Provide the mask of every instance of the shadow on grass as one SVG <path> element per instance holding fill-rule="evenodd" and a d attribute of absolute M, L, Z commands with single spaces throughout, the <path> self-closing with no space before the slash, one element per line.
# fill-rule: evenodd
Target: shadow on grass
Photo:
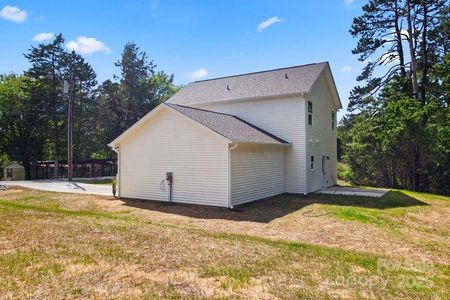
<path fill-rule="evenodd" d="M 299 195 L 290 195 L 286 194 L 268 198 L 258 201 L 253 202 L 236 207 L 236 211 L 231 211 L 227 209 L 223 208 L 175 203 L 171 204 L 164 202 L 130 199 L 121 199 L 127 206 L 166 213 L 202 219 L 220 219 L 236 221 L 249 221 L 254 222 L 267 223 L 273 220 L 295 212 L 310 205 L 315 204 L 335 205 L 349 207 L 357 207 L 377 209 L 383 209 L 429 205 L 399 191 L 390 191 L 381 198 L 334 195 L 311 194 L 306 197 Z"/>

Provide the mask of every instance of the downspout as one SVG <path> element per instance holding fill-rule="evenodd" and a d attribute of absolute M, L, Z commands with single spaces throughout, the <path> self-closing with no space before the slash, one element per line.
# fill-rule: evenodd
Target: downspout
<path fill-rule="evenodd" d="M 118 146 L 112 146 L 111 148 L 115 153 L 116 151 L 117 157 L 117 168 L 116 181 L 118 190 L 117 193 L 117 197 L 120 198 L 120 194 L 121 190 L 120 185 L 121 180 L 120 179 L 120 150 Z"/>
<path fill-rule="evenodd" d="M 309 146 L 307 142 L 308 140 L 309 126 L 307 121 L 308 117 L 308 100 L 303 93 L 302 96 L 304 100 L 304 110 L 303 121 L 305 130 L 304 131 L 304 153 L 305 151 L 304 158 L 304 179 L 305 189 L 303 194 L 305 198 L 307 196 L 308 184 L 308 152 Z"/>
<path fill-rule="evenodd" d="M 238 146 L 238 144 L 231 144 L 229 145 L 228 158 L 228 209 L 233 210 L 232 200 L 231 197 L 231 151 L 236 149 Z"/>

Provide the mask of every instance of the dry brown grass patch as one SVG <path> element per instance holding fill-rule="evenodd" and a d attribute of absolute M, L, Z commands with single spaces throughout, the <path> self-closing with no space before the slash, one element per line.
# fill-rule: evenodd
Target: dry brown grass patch
<path fill-rule="evenodd" d="M 112 198 L 86 195 L 50 193 L 19 188 L 11 188 L 0 193 L 0 296 L 18 298 L 119 298 L 123 299 L 160 298 L 243 298 L 250 299 L 295 298 L 414 298 L 439 297 L 445 294 L 449 280 L 448 259 L 441 245 L 448 245 L 448 236 L 441 235 L 448 227 L 436 229 L 447 221 L 436 221 L 443 213 L 435 210 L 432 199 L 426 207 L 429 217 L 420 209 L 394 210 L 375 216 L 384 222 L 373 224 L 339 219 L 333 210 L 336 206 L 315 202 L 314 198 L 282 197 L 261 202 L 245 207 L 243 212 L 231 212 L 224 209 L 183 205 L 168 206 L 161 203 L 117 200 Z M 372 286 L 337 285 L 332 282 L 337 276 L 365 278 L 376 276 L 398 280 L 403 275 L 416 276 L 417 271 L 377 271 L 377 261 L 380 257 L 395 262 L 423 257 L 433 262 L 433 269 L 423 274 L 435 284 L 435 289 L 400 288 L 393 282 L 385 288 L 378 281 Z M 415 223 L 407 228 L 403 225 L 394 230 L 388 221 L 397 216 L 406 224 Z M 425 249 L 429 241 L 437 241 L 438 248 Z M 445 203 L 439 202 L 436 210 L 449 209 Z"/>

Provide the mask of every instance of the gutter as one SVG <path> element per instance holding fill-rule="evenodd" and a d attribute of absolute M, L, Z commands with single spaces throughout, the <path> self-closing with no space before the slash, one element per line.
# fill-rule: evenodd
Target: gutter
<path fill-rule="evenodd" d="M 308 145 L 307 141 L 309 134 L 309 127 L 307 119 L 308 109 L 308 97 L 305 97 L 304 106 L 304 115 L 303 119 L 304 127 L 304 145 L 305 149 L 304 160 L 304 179 L 305 189 L 303 194 L 306 198 L 307 195 L 308 185 L 308 149 L 309 145 Z"/>

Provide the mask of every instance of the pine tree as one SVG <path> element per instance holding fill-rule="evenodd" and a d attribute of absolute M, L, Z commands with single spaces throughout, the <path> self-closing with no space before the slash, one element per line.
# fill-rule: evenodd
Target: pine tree
<path fill-rule="evenodd" d="M 448 145 L 447 139 L 430 139 L 431 135 L 442 136 L 447 122 L 449 100 L 445 85 L 445 59 L 448 54 L 449 43 L 448 39 L 449 9 L 448 2 L 444 0 L 371 0 L 363 8 L 363 14 L 354 20 L 350 33 L 358 39 L 357 47 L 352 52 L 359 55 L 359 61 L 368 61 L 358 79 L 365 85 L 355 87 L 350 95 L 349 111 L 353 112 L 357 110 L 352 136 L 358 139 L 354 148 L 350 147 L 349 161 L 358 162 L 360 157 L 365 156 L 366 161 L 373 161 L 370 174 L 365 173 L 363 164 L 354 164 L 353 169 L 359 173 L 360 178 L 369 178 L 378 184 L 400 186 L 416 190 L 429 190 L 431 183 L 438 181 L 434 174 L 430 174 L 430 170 L 444 170 L 439 165 L 446 160 L 434 158 L 444 156 L 445 148 L 437 145 Z M 391 163 L 387 165 L 375 164 L 379 160 Z M 441 173 L 438 177 L 449 176 Z M 391 172 L 385 172 L 387 167 Z M 364 149 L 364 154 L 359 150 Z"/>
<path fill-rule="evenodd" d="M 356 47 L 351 53 L 359 55 L 358 60 L 362 62 L 367 62 L 362 72 L 357 79 L 359 81 L 366 81 L 366 86 L 356 86 L 351 93 L 349 107 L 350 110 L 359 108 L 367 104 L 370 100 L 370 96 L 374 95 L 377 91 L 394 77 L 397 76 L 405 77 L 407 73 L 406 69 L 405 56 L 403 42 L 407 37 L 402 27 L 402 19 L 406 13 L 401 0 L 370 0 L 369 3 L 363 6 L 363 15 L 354 19 L 350 31 L 351 35 L 359 39 Z M 381 67 L 384 71 L 382 76 L 374 76 L 374 70 Z M 369 59 L 374 56 L 372 60 Z"/>
<path fill-rule="evenodd" d="M 152 101 L 150 94 L 149 79 L 154 75 L 156 66 L 153 61 L 149 61 L 146 53 L 140 50 L 138 46 L 134 43 L 127 43 L 124 48 L 121 58 L 115 65 L 120 68 L 121 73 L 120 84 L 123 95 L 125 98 L 125 125 L 127 128 L 139 120 L 139 119 L 153 108 Z"/>
<path fill-rule="evenodd" d="M 70 91 L 74 96 L 73 110 L 73 120 L 74 160 L 88 158 L 91 152 L 95 151 L 92 141 L 94 137 L 95 123 L 95 116 L 97 113 L 97 105 L 95 95 L 95 88 L 97 84 L 96 78 L 96 74 L 92 68 L 81 55 L 73 52 L 67 53 L 64 60 L 65 70 L 65 81 L 69 83 Z"/>
<path fill-rule="evenodd" d="M 28 77 L 11 74 L 10 75 L 0 76 L 0 153 L 6 153 L 10 160 L 16 160 L 21 162 L 25 169 L 27 179 L 31 178 L 30 167 L 31 162 L 38 160 L 42 157 L 44 148 L 44 135 L 46 124 L 46 112 L 40 103 L 40 99 L 34 95 L 34 91 L 40 88 L 39 83 Z"/>
<path fill-rule="evenodd" d="M 28 59 L 31 64 L 31 68 L 26 72 L 27 76 L 33 78 L 41 83 L 41 94 L 44 105 L 50 114 L 48 120 L 51 128 L 52 148 L 51 156 L 54 158 L 55 166 L 59 165 L 59 160 L 61 157 L 61 135 L 63 119 L 64 103 L 62 92 L 64 77 L 65 67 L 64 63 L 66 52 L 63 47 L 64 41 L 62 34 L 58 34 L 53 41 L 47 44 L 40 44 L 36 47 L 32 46 L 24 56 Z M 56 166 L 54 170 L 54 177 L 59 178 L 59 170 Z"/>

